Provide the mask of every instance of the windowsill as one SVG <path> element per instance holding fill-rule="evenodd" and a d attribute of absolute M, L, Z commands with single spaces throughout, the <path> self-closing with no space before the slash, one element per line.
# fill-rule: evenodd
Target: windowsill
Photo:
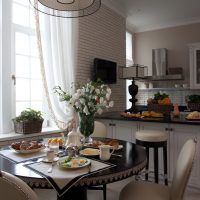
<path fill-rule="evenodd" d="M 25 134 L 21 134 L 13 132 L 9 133 L 4 133 L 6 134 L 0 133 L 0 142 L 7 141 L 15 139 L 20 139 L 32 137 L 43 136 L 50 135 L 54 133 L 59 133 L 63 132 L 59 129 L 55 127 L 46 127 L 48 128 L 43 128 L 41 133 L 37 133 Z"/>

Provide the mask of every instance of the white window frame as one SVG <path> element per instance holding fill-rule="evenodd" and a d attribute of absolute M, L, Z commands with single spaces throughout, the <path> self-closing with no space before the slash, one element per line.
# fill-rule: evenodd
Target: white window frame
<path fill-rule="evenodd" d="M 30 34 L 30 28 L 26 29 L 24 26 L 24 28 L 19 25 L 14 25 L 12 22 L 12 0 L 4 0 L 0 2 L 0 43 L 0 80 L 0 134 L 5 133 L 9 133 L 13 131 L 13 124 L 11 119 L 15 117 L 15 108 L 16 104 L 15 97 L 15 86 L 13 81 L 12 80 L 12 75 L 15 74 L 15 40 L 14 42 L 15 35 L 15 31 L 19 30 Z M 49 125 L 49 121 L 46 121 L 45 126 Z"/>
<path fill-rule="evenodd" d="M 130 66 L 134 64 L 133 53 L 133 48 L 134 50 L 133 45 L 133 34 L 127 31 L 126 32 L 126 37 L 131 35 L 132 36 L 131 41 L 131 45 L 129 44 L 131 46 L 132 58 L 128 58 L 127 55 L 127 45 L 126 48 L 126 67 Z M 130 96 L 128 89 L 128 86 L 131 85 L 132 80 L 126 80 L 126 108 L 128 109 L 130 108 L 132 104 L 129 100 L 131 98 L 131 94 Z M 126 46 L 127 44 L 127 39 L 126 41 Z"/>
<path fill-rule="evenodd" d="M 1 48 L 2 46 L 2 51 L 1 55 L 2 57 L 1 62 L 2 64 L 0 77 L 1 75 L 1 83 L 0 85 L 1 89 L 0 104 L 1 108 L 0 117 L 0 125 L 1 123 L 0 129 L 1 127 L 0 133 L 7 133 L 12 131 L 12 122 L 11 120 L 13 116 L 12 113 L 13 102 L 12 97 L 12 91 L 11 70 L 11 64 L 12 66 L 11 59 L 11 0 L 3 0 L 1 5 L 2 21 L 2 33 L 1 37 L 2 41 Z"/>

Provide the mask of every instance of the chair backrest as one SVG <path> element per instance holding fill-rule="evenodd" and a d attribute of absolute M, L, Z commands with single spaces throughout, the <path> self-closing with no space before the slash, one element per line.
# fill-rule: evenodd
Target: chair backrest
<path fill-rule="evenodd" d="M 191 139 L 187 141 L 182 148 L 177 161 L 176 167 L 174 172 L 173 179 L 171 187 L 171 200 L 182 200 L 186 188 L 192 168 L 193 163 L 196 153 L 196 143 L 197 143 L 195 139 L 193 140 Z"/>
<path fill-rule="evenodd" d="M 17 177 L 13 175 L 3 171 L 0 171 L 0 198 L 3 200 L 3 199 L 10 200 L 38 200 L 38 198 L 34 191 L 23 181 Z"/>
<path fill-rule="evenodd" d="M 96 121 L 95 120 L 94 130 L 93 134 L 90 136 L 95 137 L 106 137 L 107 133 L 107 131 L 106 127 L 102 122 Z"/>

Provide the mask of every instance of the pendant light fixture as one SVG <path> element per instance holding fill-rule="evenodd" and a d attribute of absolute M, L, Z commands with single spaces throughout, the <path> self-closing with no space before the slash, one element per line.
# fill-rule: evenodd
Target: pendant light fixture
<path fill-rule="evenodd" d="M 32 6 L 38 11 L 48 15 L 65 18 L 75 18 L 87 16 L 92 14 L 96 12 L 100 8 L 101 4 L 101 0 L 29 0 Z"/>

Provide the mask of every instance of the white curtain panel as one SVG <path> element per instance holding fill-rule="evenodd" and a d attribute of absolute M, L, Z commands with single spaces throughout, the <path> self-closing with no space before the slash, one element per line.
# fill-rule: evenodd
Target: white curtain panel
<path fill-rule="evenodd" d="M 78 33 L 78 19 L 71 19 L 61 18 L 40 14 L 36 10 L 36 25 L 38 41 L 38 45 L 40 54 L 41 69 L 42 73 L 43 83 L 46 95 L 49 108 L 53 119 L 59 128 L 63 129 L 67 129 L 67 124 L 73 119 L 74 115 L 72 108 L 68 107 L 65 102 L 59 102 L 58 95 L 54 93 L 53 88 L 58 85 L 62 87 L 63 90 L 71 92 L 71 85 L 75 80 L 76 68 L 77 62 L 77 55 Z"/>

